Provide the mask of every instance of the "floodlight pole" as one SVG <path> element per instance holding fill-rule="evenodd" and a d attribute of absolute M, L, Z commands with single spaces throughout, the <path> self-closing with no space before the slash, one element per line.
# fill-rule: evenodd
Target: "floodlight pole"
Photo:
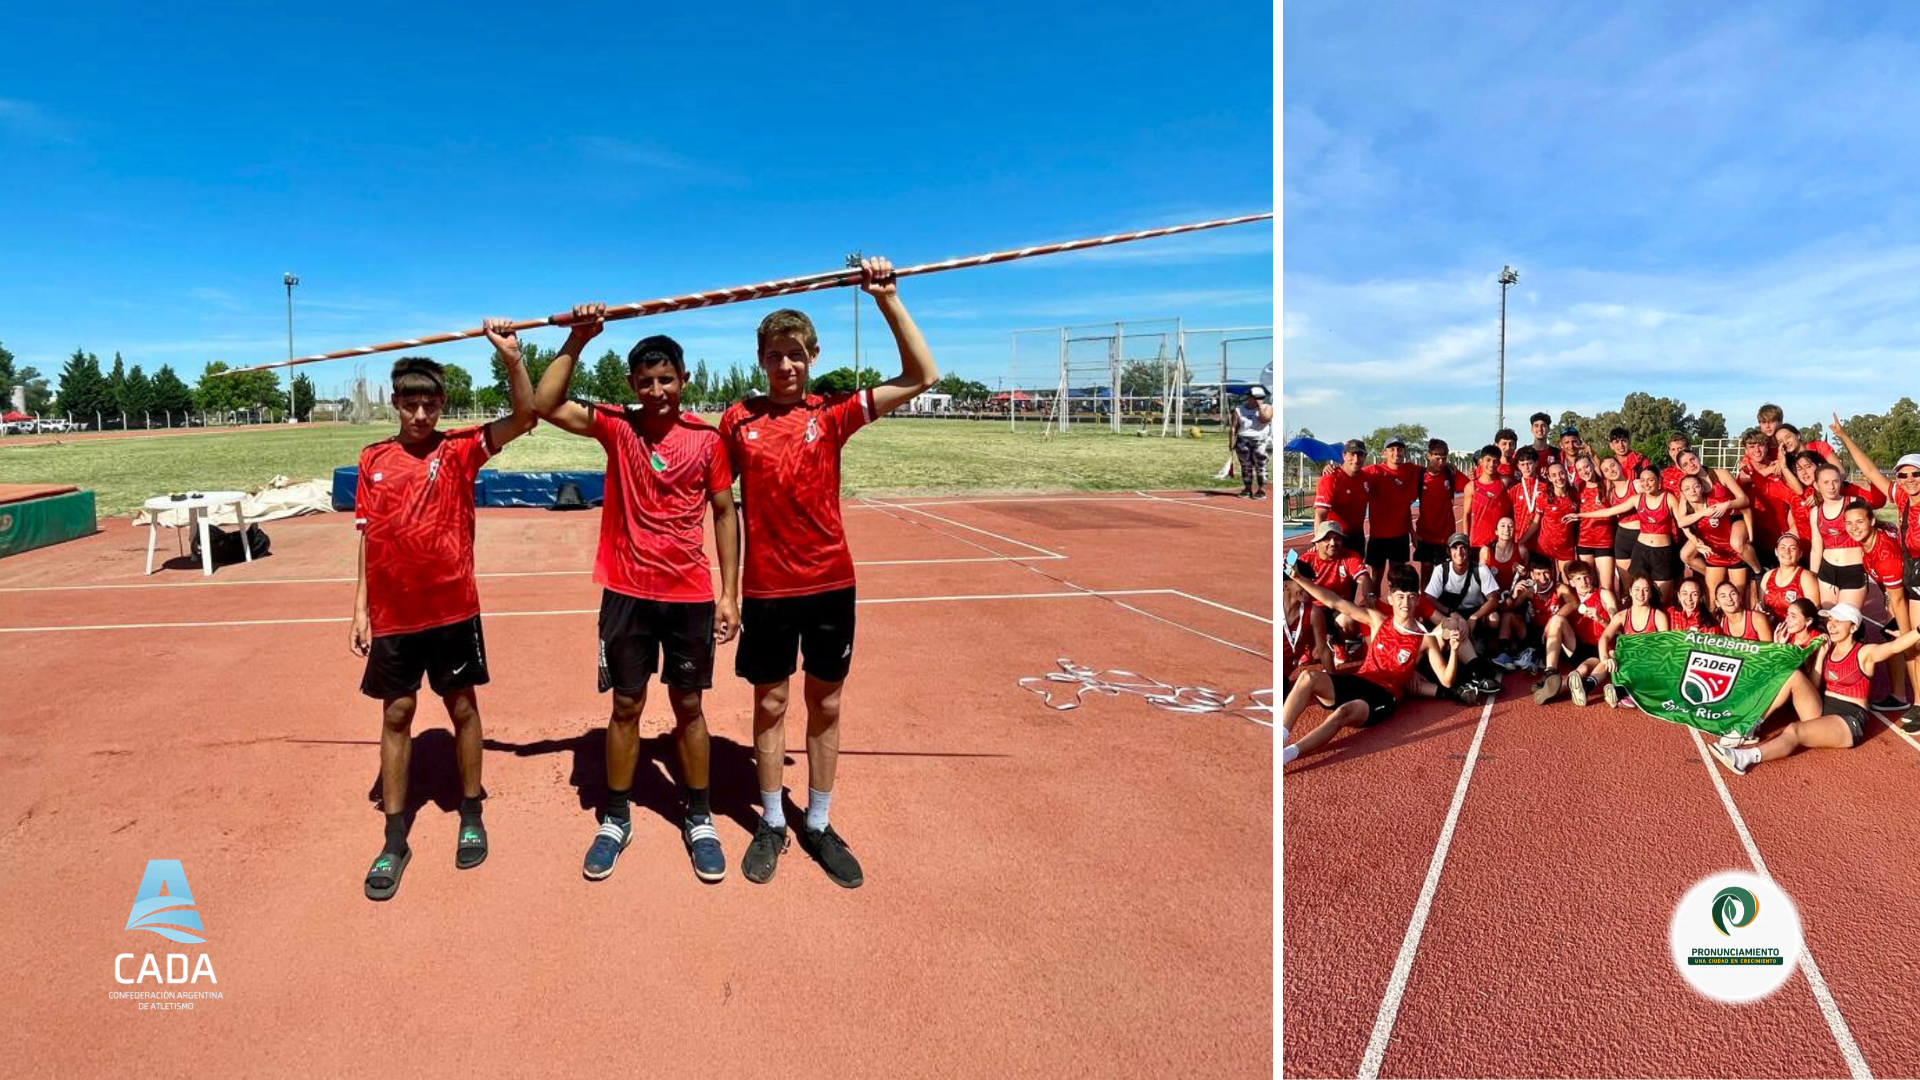
<path fill-rule="evenodd" d="M 1505 332 L 1507 297 L 1507 289 L 1518 282 L 1520 276 L 1509 266 L 1503 266 L 1503 271 L 1499 279 L 1502 290 L 1501 295 L 1501 314 L 1499 356 L 1499 381 L 1497 414 L 1498 420 L 1497 429 L 1502 430 L 1506 428 L 1504 420 L 1504 374 Z"/>
<path fill-rule="evenodd" d="M 288 271 L 283 276 L 283 281 L 286 288 L 287 304 L 288 354 L 290 362 L 294 358 L 292 295 L 294 287 L 299 283 L 298 277 Z M 290 408 L 289 419 L 297 419 L 297 405 L 295 401 L 294 378 L 290 373 L 289 384 L 289 404 Z"/>

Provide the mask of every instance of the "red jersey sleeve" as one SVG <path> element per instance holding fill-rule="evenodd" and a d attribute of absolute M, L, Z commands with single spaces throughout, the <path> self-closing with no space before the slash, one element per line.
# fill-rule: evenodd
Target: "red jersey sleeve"
<path fill-rule="evenodd" d="M 706 477 L 707 489 L 710 494 L 730 489 L 733 483 L 733 473 L 725 440 L 716 433 L 709 441 L 709 458 Z"/>
<path fill-rule="evenodd" d="M 1846 495 L 1863 499 L 1871 508 L 1878 509 L 1885 507 L 1887 503 L 1886 498 L 1877 487 L 1848 483 L 1846 487 Z"/>
<path fill-rule="evenodd" d="M 370 495 L 369 462 L 371 447 L 364 448 L 360 456 L 357 471 L 355 503 L 355 524 L 356 530 L 364 533 L 367 525 L 367 509 Z"/>
<path fill-rule="evenodd" d="M 825 401 L 827 415 L 830 428 L 837 444 L 844 444 L 851 435 L 876 419 L 871 389 L 863 389 L 850 394 L 829 396 Z"/>
<path fill-rule="evenodd" d="M 486 426 L 482 425 L 449 432 L 448 438 L 449 464 L 455 473 L 470 484 L 482 467 L 494 454 L 488 443 Z"/>

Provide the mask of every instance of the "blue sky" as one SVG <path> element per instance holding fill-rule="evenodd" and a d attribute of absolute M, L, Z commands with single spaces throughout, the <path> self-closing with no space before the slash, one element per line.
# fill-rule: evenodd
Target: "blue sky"
<path fill-rule="evenodd" d="M 907 263 L 1273 208 L 1272 18 L 1263 4 L 1021 4 L 924 11 L 908 7 L 593 8 L 562 13 L 520 5 L 126 6 L 8 8 L 0 33 L 12 45 L 0 79 L 0 343 L 48 374 L 77 346 L 153 369 L 168 362 L 191 383 L 207 361 L 265 362 L 286 356 L 284 271 L 296 272 L 295 339 L 301 355 L 476 324 L 486 314 L 537 317 L 592 298 L 616 303 L 830 269 L 857 247 Z M 1234 230 L 911 280 L 902 289 L 945 369 L 990 383 L 1006 375 L 1013 328 L 1182 315 L 1190 327 L 1272 323 L 1271 231 L 1246 225 Z M 777 301 L 616 324 L 602 340 L 623 349 L 643 333 L 668 332 L 714 364 L 751 361 L 753 326 Z M 799 298 L 822 329 L 825 368 L 851 359 L 851 297 L 843 291 Z M 892 352 L 868 301 L 862 336 L 869 363 L 892 366 Z M 484 371 L 484 344 L 433 349 L 436 358 Z M 327 393 L 351 374 L 345 361 L 307 367 Z M 543 330 L 529 339 L 556 346 L 565 335 Z"/>
<path fill-rule="evenodd" d="M 1768 399 L 1801 423 L 1885 409 L 1920 388 L 1920 11 L 1898 4 L 1341 4 L 1293 1 L 1284 9 L 1284 422 L 1326 438 L 1364 435 L 1383 423 L 1420 422 L 1458 447 L 1482 445 L 1495 430 L 1500 267 L 1511 263 L 1522 280 L 1508 295 L 1506 419 L 1519 429 L 1533 410 L 1596 412 L 1641 389 L 1723 412 L 1737 434 Z"/>

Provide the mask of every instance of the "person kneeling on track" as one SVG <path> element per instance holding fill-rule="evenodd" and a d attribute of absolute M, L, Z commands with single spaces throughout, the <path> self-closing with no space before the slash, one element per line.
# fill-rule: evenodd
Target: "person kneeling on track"
<path fill-rule="evenodd" d="M 1491 569 L 1470 564 L 1470 549 L 1466 533 L 1454 533 L 1448 541 L 1449 561 L 1435 568 L 1425 592 L 1441 627 L 1458 631 L 1461 637 L 1461 656 L 1469 681 L 1483 694 L 1497 693 L 1501 688 L 1501 671 L 1479 654 L 1474 639 L 1483 631 L 1498 631 L 1500 594 Z"/>
<path fill-rule="evenodd" d="M 1526 671 L 1533 674 L 1541 670 L 1546 653 L 1545 632 L 1555 615 L 1571 613 L 1578 601 L 1570 588 L 1556 583 L 1554 562 L 1545 553 L 1535 552 L 1529 558 L 1528 575 L 1514 582 L 1514 607 L 1506 616 L 1506 626 L 1502 634 L 1503 639 L 1519 642 L 1517 654 L 1504 653 L 1493 660 L 1495 665 L 1507 671 Z"/>
<path fill-rule="evenodd" d="M 1283 763 L 1322 747 L 1343 728 L 1368 726 L 1388 718 L 1408 691 L 1423 697 L 1446 696 L 1465 705 L 1477 703 L 1480 694 L 1472 686 L 1456 685 L 1461 668 L 1459 654 L 1462 638 L 1458 630 L 1443 630 L 1445 642 L 1416 619 L 1419 579 L 1410 565 L 1394 566 L 1387 577 L 1387 599 L 1391 613 L 1356 605 L 1298 575 L 1296 563 L 1285 571 L 1313 599 L 1370 630 L 1366 659 L 1357 674 L 1330 674 L 1324 670 L 1300 672 L 1283 706 L 1283 729 L 1289 730 L 1312 700 L 1331 710 L 1319 726 L 1283 751 Z M 1440 683 L 1430 683 L 1415 671 L 1421 657 L 1426 656 Z"/>
<path fill-rule="evenodd" d="M 1617 670 L 1614 655 L 1614 643 L 1618 637 L 1666 631 L 1670 628 L 1667 613 L 1653 605 L 1655 592 L 1652 580 L 1644 575 L 1630 578 L 1628 586 L 1629 606 L 1616 613 L 1603 632 L 1599 644 L 1600 662 L 1581 680 L 1582 672 L 1576 671 L 1576 680 L 1581 682 L 1581 692 L 1575 699 L 1577 704 L 1584 704 L 1584 696 L 1591 693 L 1597 683 L 1602 685 L 1604 698 L 1609 708 L 1619 708 L 1623 701 L 1631 707 L 1633 701 L 1622 693 L 1612 679 Z"/>
<path fill-rule="evenodd" d="M 1868 711 L 1867 698 L 1877 663 L 1897 656 L 1920 642 L 1920 630 L 1911 630 L 1891 641 L 1871 646 L 1858 639 L 1864 616 L 1855 606 L 1841 602 L 1827 612 L 1828 642 L 1817 659 L 1816 674 L 1825 695 L 1817 699 L 1806 676 L 1797 670 L 1776 699 L 1775 706 L 1791 693 L 1799 719 L 1756 747 L 1733 747 L 1711 744 L 1708 749 L 1731 773 L 1744 774 L 1758 764 L 1786 757 L 1799 748 L 1853 748 L 1864 736 Z"/>

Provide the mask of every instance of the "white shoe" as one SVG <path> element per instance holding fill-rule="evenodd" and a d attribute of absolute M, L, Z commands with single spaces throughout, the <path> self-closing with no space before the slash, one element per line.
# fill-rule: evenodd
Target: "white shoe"
<path fill-rule="evenodd" d="M 1616 685 L 1610 682 L 1601 689 L 1603 697 L 1609 709 L 1616 709 L 1620 707 L 1620 694 Z"/>
<path fill-rule="evenodd" d="M 1584 678 L 1576 674 L 1569 677 L 1568 682 L 1568 687 L 1571 700 L 1577 706 L 1584 707 L 1589 703 Z"/>
<path fill-rule="evenodd" d="M 1729 747 L 1716 743 L 1708 747 L 1710 753 L 1731 772 L 1737 775 L 1744 775 L 1753 763 L 1757 762 L 1757 752 L 1751 759 L 1746 756 L 1753 752 Z"/>

